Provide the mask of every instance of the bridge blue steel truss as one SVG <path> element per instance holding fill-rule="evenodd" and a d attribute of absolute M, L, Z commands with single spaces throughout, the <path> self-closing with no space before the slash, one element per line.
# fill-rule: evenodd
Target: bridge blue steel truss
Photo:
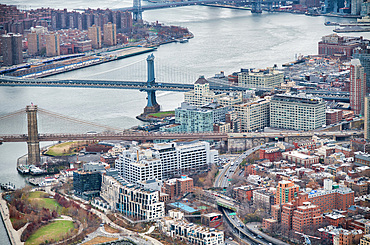
<path fill-rule="evenodd" d="M 147 57 L 147 82 L 121 81 L 95 80 L 86 80 L 64 79 L 61 80 L 44 78 L 33 78 L 29 79 L 6 76 L 0 76 L 0 86 L 15 86 L 48 87 L 72 87 L 95 88 L 127 89 L 134 89 L 147 92 L 147 105 L 144 110 L 145 114 L 159 111 L 160 107 L 156 100 L 155 91 L 159 90 L 162 91 L 170 91 L 185 92 L 193 89 L 193 84 L 167 83 L 155 83 L 154 55 L 152 54 Z M 243 91 L 250 90 L 250 88 L 236 87 L 235 86 L 211 84 L 210 89 L 217 92 L 236 91 Z"/>

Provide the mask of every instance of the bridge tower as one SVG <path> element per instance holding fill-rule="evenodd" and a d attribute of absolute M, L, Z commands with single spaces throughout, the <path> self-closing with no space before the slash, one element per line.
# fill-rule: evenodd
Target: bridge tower
<path fill-rule="evenodd" d="M 38 134 L 37 117 L 37 112 L 38 110 L 37 105 L 31 105 L 26 107 L 27 118 L 28 124 L 28 137 L 27 141 L 28 149 L 28 164 L 40 165 L 40 151 Z"/>
<path fill-rule="evenodd" d="M 144 109 L 144 114 L 146 115 L 152 113 L 154 113 L 160 111 L 160 106 L 157 102 L 156 99 L 155 90 L 150 88 L 155 84 L 155 79 L 154 60 L 154 55 L 152 54 L 147 57 L 147 87 L 146 91 L 148 96 L 147 97 L 147 105 Z"/>
<path fill-rule="evenodd" d="M 251 11 L 253 13 L 262 13 L 261 0 L 255 0 L 252 2 L 252 6 Z"/>
<path fill-rule="evenodd" d="M 141 22 L 142 20 L 142 13 L 143 11 L 141 5 L 141 0 L 133 0 L 133 20 L 137 22 Z"/>

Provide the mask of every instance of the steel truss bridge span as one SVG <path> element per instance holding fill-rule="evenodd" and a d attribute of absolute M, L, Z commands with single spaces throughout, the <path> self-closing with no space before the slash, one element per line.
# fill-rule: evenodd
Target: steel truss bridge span
<path fill-rule="evenodd" d="M 150 90 L 185 92 L 193 89 L 195 85 L 191 84 L 169 83 L 155 83 L 149 84 L 146 82 L 124 81 L 98 80 L 78 80 L 72 79 L 56 80 L 41 78 L 43 79 L 23 79 L 6 76 L 2 76 L 4 77 L 0 77 L 0 86 L 9 86 L 50 87 L 69 87 L 92 88 L 100 88 L 123 89 Z M 234 86 L 222 85 L 214 85 L 210 85 L 211 90 L 220 92 L 227 91 L 243 91 L 250 90 L 250 88 L 238 87 Z"/>
<path fill-rule="evenodd" d="M 171 133 L 154 132 L 152 133 L 146 132 L 133 132 L 128 130 L 120 133 L 109 132 L 99 133 L 73 134 L 39 134 L 38 137 L 39 141 L 58 141 L 81 140 L 132 140 L 144 142 L 146 141 L 163 140 L 183 139 L 184 140 L 217 140 L 226 141 L 236 139 L 241 139 L 245 138 L 254 139 L 258 138 L 269 139 L 273 142 L 276 137 L 283 139 L 292 137 L 297 138 L 304 138 L 311 137 L 314 135 L 324 137 L 346 137 L 359 136 L 358 131 L 339 131 L 313 132 L 311 131 L 298 134 L 293 132 L 287 132 L 282 134 L 274 133 L 243 133 L 239 134 L 231 133 Z M 27 134 L 15 134 L 11 135 L 0 135 L 0 142 L 27 142 L 28 138 Z"/>

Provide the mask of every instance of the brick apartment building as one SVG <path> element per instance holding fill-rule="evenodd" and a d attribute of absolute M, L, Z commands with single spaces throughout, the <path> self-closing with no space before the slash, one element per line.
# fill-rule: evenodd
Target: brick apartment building
<path fill-rule="evenodd" d="M 183 175 L 179 178 L 170 179 L 164 182 L 164 184 L 161 191 L 169 195 L 169 199 L 173 199 L 173 198 L 181 196 L 189 192 L 193 192 L 193 179 L 185 175 Z"/>

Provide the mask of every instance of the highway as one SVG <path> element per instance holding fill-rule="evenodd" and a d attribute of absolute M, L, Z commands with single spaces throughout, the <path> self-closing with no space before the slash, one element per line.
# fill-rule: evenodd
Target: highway
<path fill-rule="evenodd" d="M 238 157 L 236 160 L 228 164 L 224 165 L 224 166 L 220 173 L 216 178 L 215 182 L 214 183 L 214 187 L 219 187 L 223 188 L 229 186 L 229 180 L 235 172 L 236 170 L 244 159 L 257 150 L 261 149 L 260 148 L 265 146 L 265 144 L 250 149 L 246 151 L 240 155 Z"/>

